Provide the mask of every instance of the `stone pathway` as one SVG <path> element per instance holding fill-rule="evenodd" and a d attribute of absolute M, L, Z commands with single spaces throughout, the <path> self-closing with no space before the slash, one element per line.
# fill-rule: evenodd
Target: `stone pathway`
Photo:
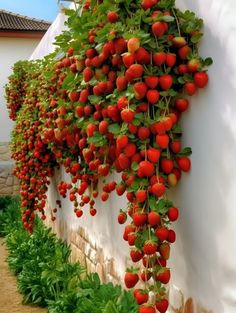
<path fill-rule="evenodd" d="M 9 270 L 7 264 L 5 260 L 7 256 L 7 252 L 4 245 L 3 246 L 4 239 L 0 238 L 0 313 L 46 313 L 48 310 L 44 309 L 21 304 L 22 298 L 20 294 L 18 293 L 16 285 L 16 278 Z"/>

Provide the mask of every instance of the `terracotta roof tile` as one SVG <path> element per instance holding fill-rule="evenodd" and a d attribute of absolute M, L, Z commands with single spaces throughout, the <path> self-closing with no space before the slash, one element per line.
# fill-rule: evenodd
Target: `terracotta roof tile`
<path fill-rule="evenodd" d="M 7 31 L 5 30 L 12 31 L 45 31 L 45 33 L 50 26 L 52 24 L 48 21 L 32 18 L 25 16 L 0 9 L 0 31 Z"/>

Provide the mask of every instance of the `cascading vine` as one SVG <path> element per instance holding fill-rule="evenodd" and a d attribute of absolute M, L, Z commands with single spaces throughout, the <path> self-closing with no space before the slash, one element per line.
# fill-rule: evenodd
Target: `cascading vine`
<path fill-rule="evenodd" d="M 96 198 L 100 196 L 103 201 L 107 200 L 111 192 L 115 190 L 118 196 L 127 195 L 127 207 L 119 212 L 118 221 L 121 225 L 128 220 L 123 236 L 130 246 L 130 257 L 135 264 L 134 268 L 127 269 L 124 280 L 127 288 L 139 287 L 134 290 L 134 298 L 139 305 L 139 313 L 167 312 L 168 304 L 166 286 L 170 279 L 170 270 L 167 265 L 170 253 L 170 245 L 175 242 L 176 236 L 170 224 L 178 219 L 179 211 L 167 197 L 166 193 L 168 189 L 177 185 L 182 173 L 190 170 L 190 148 L 182 148 L 181 141 L 182 130 L 179 123 L 182 113 L 186 111 L 190 105 L 188 96 L 193 96 L 199 88 L 204 88 L 208 82 L 208 75 L 206 69 L 212 62 L 211 58 L 202 59 L 198 53 L 198 44 L 202 36 L 201 30 L 204 23 L 190 11 L 182 12 L 176 8 L 174 0 L 106 1 L 83 1 L 77 11 L 68 11 L 68 29 L 56 38 L 57 51 L 43 60 L 23 63 L 18 63 L 6 89 L 10 117 L 17 119 L 12 138 L 13 157 L 16 161 L 15 175 L 20 179 L 22 203 L 22 218 L 25 228 L 32 232 L 35 210 L 42 212 L 42 219 L 46 218 L 44 210 L 47 189 L 55 167 L 62 165 L 71 176 L 71 181 L 59 183 L 58 189 L 62 197 L 68 196 L 73 203 L 76 216 L 80 217 L 88 206 L 91 216 L 96 214 Z M 109 174 L 113 171 L 121 173 L 121 182 L 109 181 Z M 54 221 L 57 208 L 54 208 L 50 215 Z M 99 196 L 98 182 L 102 181 L 102 192 Z M 60 208 L 60 199 L 56 202 Z"/>

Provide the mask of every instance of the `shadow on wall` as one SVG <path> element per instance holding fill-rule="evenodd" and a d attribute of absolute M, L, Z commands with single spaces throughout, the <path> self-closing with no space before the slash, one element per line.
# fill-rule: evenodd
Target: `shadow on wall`
<path fill-rule="evenodd" d="M 194 11 L 205 20 L 204 39 L 200 50 L 203 57 L 212 56 L 214 64 L 209 71 L 210 80 L 209 87 L 191 99 L 191 109 L 183 116 L 184 145 L 193 147 L 192 166 L 191 175 L 183 175 L 183 179 L 177 189 L 172 192 L 174 201 L 181 209 L 181 217 L 176 226 L 178 239 L 172 253 L 173 271 L 173 283 L 183 291 L 186 296 L 191 296 L 198 302 L 202 303 L 205 308 L 211 309 L 216 313 L 233 313 L 236 306 L 236 271 L 235 267 L 236 261 L 236 250 L 234 241 L 236 225 L 236 214 L 234 209 L 236 180 L 236 169 L 234 165 L 236 150 L 236 129 L 235 125 L 236 112 L 234 100 L 236 95 L 236 65 L 233 45 L 235 36 L 235 19 L 232 26 L 231 16 L 236 8 L 236 4 L 231 1 L 225 1 L 199 0 L 194 2 L 189 0 L 182 0 L 177 5 Z"/>

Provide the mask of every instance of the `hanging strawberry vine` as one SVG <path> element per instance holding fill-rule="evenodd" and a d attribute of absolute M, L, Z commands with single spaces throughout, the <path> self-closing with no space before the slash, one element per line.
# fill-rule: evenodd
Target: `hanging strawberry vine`
<path fill-rule="evenodd" d="M 41 61 L 18 64 L 6 88 L 10 117 L 17 120 L 12 142 L 13 157 L 16 161 L 15 173 L 20 180 L 22 201 L 22 218 L 25 228 L 32 232 L 35 210 L 42 212 L 42 219 L 46 218 L 44 210 L 47 189 L 55 166 L 63 165 L 72 178 L 70 182 L 61 182 L 58 187 L 61 196 L 66 197 L 69 192 L 69 198 L 74 204 L 74 211 L 77 217 L 81 217 L 88 204 L 91 216 L 96 214 L 96 198 L 100 196 L 103 201 L 107 200 L 114 189 L 118 195 L 125 195 L 128 201 L 127 208 L 121 210 L 117 220 L 121 225 L 129 219 L 124 231 L 123 237 L 130 247 L 130 256 L 135 265 L 125 273 L 124 281 L 127 288 L 135 288 L 134 297 L 139 306 L 139 313 L 167 312 L 168 304 L 166 286 L 170 279 L 170 270 L 167 265 L 170 253 L 170 245 L 175 242 L 176 236 L 170 224 L 178 219 L 179 211 L 165 194 L 168 189 L 177 185 L 182 173 L 190 170 L 190 148 L 182 148 L 181 139 L 182 132 L 179 122 L 182 114 L 190 106 L 189 97 L 208 84 L 208 76 L 206 69 L 212 62 L 211 58 L 202 59 L 198 53 L 198 44 L 201 38 L 203 22 L 190 11 L 182 12 L 176 8 L 174 0 L 106 1 L 83 1 L 77 11 L 68 11 L 68 29 L 56 38 L 58 49 L 54 54 Z M 121 182 L 109 181 L 109 175 L 113 170 L 121 174 Z M 99 196 L 98 184 L 102 179 L 102 192 Z M 54 221 L 57 208 L 54 208 L 50 215 Z M 60 207 L 60 199 L 56 202 Z"/>

